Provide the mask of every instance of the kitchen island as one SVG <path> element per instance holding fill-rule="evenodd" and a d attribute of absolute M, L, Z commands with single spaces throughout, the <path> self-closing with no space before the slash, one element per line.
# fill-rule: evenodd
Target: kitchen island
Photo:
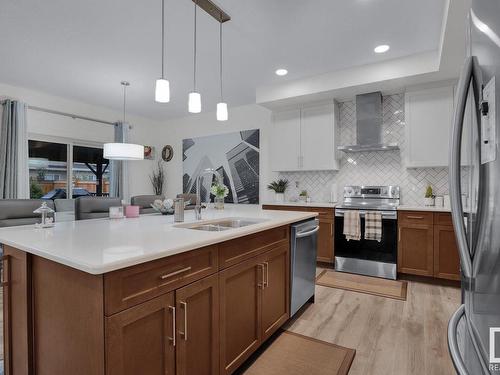
<path fill-rule="evenodd" d="M 6 374 L 68 375 L 161 374 L 231 374 L 289 318 L 289 273 L 290 225 L 318 215 L 313 212 L 264 211 L 258 206 L 227 206 L 224 211 L 206 210 L 203 222 L 194 222 L 194 212 L 186 212 L 186 221 L 175 225 L 172 216 L 146 215 L 136 219 L 112 220 L 105 219 L 57 223 L 54 228 L 36 229 L 32 226 L 0 229 L 0 243 L 4 244 L 4 330 Z M 242 223 L 246 225 L 214 230 L 218 223 Z"/>

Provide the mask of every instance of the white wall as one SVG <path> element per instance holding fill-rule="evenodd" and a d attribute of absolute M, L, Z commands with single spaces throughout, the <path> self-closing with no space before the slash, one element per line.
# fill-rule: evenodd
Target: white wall
<path fill-rule="evenodd" d="M 182 140 L 186 138 L 219 134 L 249 129 L 260 129 L 260 203 L 270 199 L 271 195 L 266 189 L 266 185 L 275 177 L 274 173 L 270 171 L 268 159 L 269 159 L 268 144 L 269 134 L 271 122 L 271 111 L 254 104 L 232 108 L 229 108 L 229 120 L 225 122 L 216 121 L 215 112 L 205 113 L 197 115 L 192 115 L 182 118 L 168 121 L 163 130 L 161 138 L 167 143 L 164 144 L 171 144 L 174 150 L 174 157 L 170 162 L 166 163 L 167 185 L 167 195 L 172 196 L 182 192 L 182 178 L 183 174 L 182 159 Z"/>
<path fill-rule="evenodd" d="M 67 138 L 83 141 L 101 143 L 112 141 L 114 132 L 113 127 L 109 125 L 76 119 L 32 110 L 28 110 L 28 133 L 33 134 L 39 134 L 47 136 Z M 113 122 L 123 119 L 123 113 L 109 109 L 59 97 L 28 89 L 13 86 L 0 83 L 0 99 L 10 98 L 20 100 L 30 105 Z M 159 158 L 163 140 L 157 135 L 162 127 L 160 123 L 153 120 L 134 116 L 127 116 L 127 120 L 133 127 L 131 131 L 131 142 L 140 144 L 156 146 L 156 157 Z M 150 160 L 130 162 L 130 196 L 142 194 L 152 194 L 152 190 L 149 177 L 156 162 Z"/>

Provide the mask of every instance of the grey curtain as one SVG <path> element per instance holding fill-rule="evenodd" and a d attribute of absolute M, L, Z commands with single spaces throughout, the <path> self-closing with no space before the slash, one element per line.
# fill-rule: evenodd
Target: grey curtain
<path fill-rule="evenodd" d="M 2 118 L 0 126 L 0 198 L 5 199 L 28 198 L 29 193 L 28 182 L 28 158 L 26 114 L 26 104 L 18 101 L 6 100 L 2 104 Z"/>
<path fill-rule="evenodd" d="M 118 197 L 128 202 L 130 198 L 129 193 L 129 170 L 127 161 L 113 160 L 111 164 L 110 197 Z M 120 122 L 115 124 L 114 142 L 119 143 L 129 143 L 130 124 L 126 123 Z"/>

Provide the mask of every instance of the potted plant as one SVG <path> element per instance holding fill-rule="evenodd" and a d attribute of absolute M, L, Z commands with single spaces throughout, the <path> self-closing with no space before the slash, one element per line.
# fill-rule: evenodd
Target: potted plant
<path fill-rule="evenodd" d="M 163 189 L 165 177 L 165 173 L 163 167 L 162 160 L 160 159 L 156 167 L 153 171 L 152 175 L 150 175 L 150 179 L 153 189 L 155 195 L 161 196 L 163 193 Z"/>
<path fill-rule="evenodd" d="M 289 183 L 288 180 L 284 179 L 280 179 L 270 183 L 267 187 L 270 191 L 271 190 L 275 192 L 275 201 L 280 203 L 285 201 L 284 200 L 284 194 L 287 188 Z"/>
<path fill-rule="evenodd" d="M 299 199 L 305 202 L 307 201 L 308 195 L 307 190 L 302 190 L 299 195 Z"/>
<path fill-rule="evenodd" d="M 430 185 L 428 186 L 427 186 L 424 199 L 424 205 L 427 206 L 434 206 L 435 202 L 435 196 L 433 193 L 433 189 Z"/>
<path fill-rule="evenodd" d="M 228 196 L 229 192 L 229 189 L 223 184 L 217 182 L 212 185 L 210 190 L 212 195 L 214 195 L 214 207 L 217 209 L 224 209 L 224 198 Z"/>

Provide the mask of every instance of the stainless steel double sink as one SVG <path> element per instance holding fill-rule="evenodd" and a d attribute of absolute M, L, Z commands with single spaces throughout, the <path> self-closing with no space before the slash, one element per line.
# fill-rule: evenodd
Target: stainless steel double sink
<path fill-rule="evenodd" d="M 218 232 L 233 229 L 244 227 L 260 223 L 267 221 L 266 219 L 244 218 L 223 218 L 223 219 L 194 223 L 178 225 L 175 227 L 181 228 L 197 230 L 214 232 Z"/>

